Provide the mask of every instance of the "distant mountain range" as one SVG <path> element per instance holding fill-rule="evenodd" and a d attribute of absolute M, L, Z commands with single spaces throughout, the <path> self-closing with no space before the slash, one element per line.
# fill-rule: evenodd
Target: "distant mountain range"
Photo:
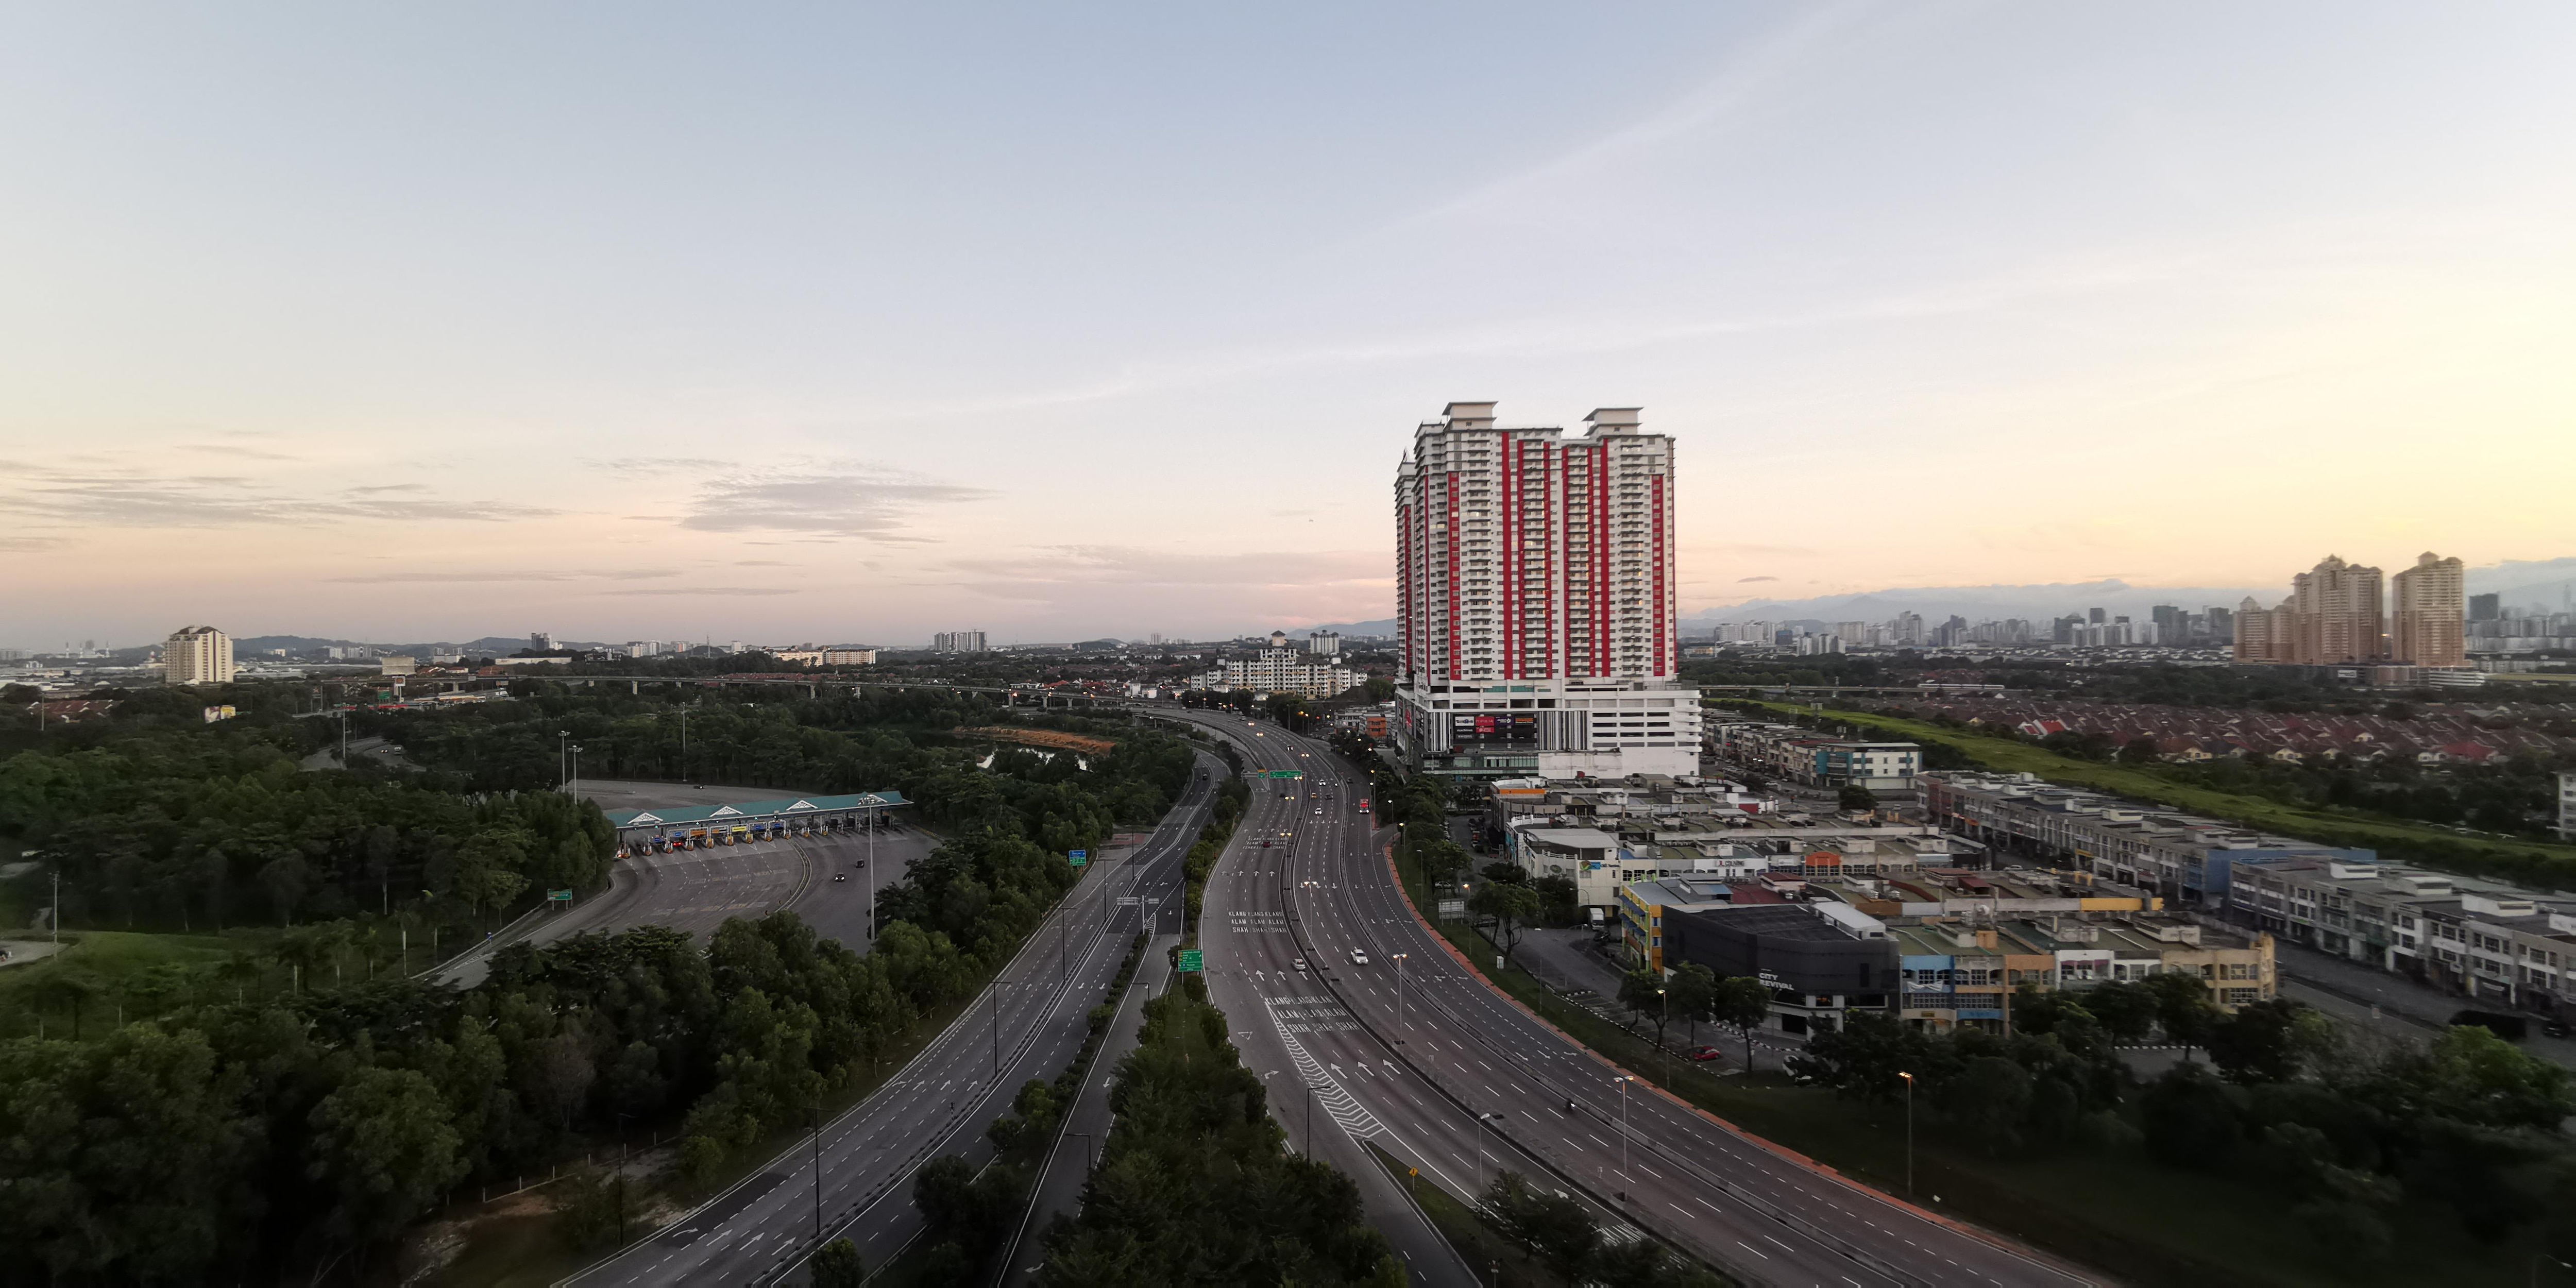
<path fill-rule="evenodd" d="M 235 639 L 234 644 L 237 655 L 259 654 L 278 648 L 292 653 L 329 647 L 368 647 L 398 654 L 427 654 L 435 652 L 457 652 L 481 656 L 506 656 L 529 646 L 529 638 L 523 635 L 504 637 L 485 637 L 461 643 L 443 642 L 420 642 L 389 644 L 367 641 L 286 635 L 270 635 Z M 579 649 L 606 647 L 602 644 L 573 641 L 558 641 L 561 647 Z"/>

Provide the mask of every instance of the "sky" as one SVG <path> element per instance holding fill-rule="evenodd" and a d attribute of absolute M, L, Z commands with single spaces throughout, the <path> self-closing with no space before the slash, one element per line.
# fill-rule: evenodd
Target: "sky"
<path fill-rule="evenodd" d="M 180 625 L 396 642 L 547 630 L 563 637 L 905 643 L 964 628 L 1004 641 L 1220 634 L 1390 615 L 1392 470 L 1415 426 L 1454 400 L 1498 400 L 1505 423 L 1575 426 L 1595 406 L 1633 406 L 1678 441 L 1682 608 L 1888 588 L 2053 582 L 2273 586 L 2327 554 L 2399 568 L 2427 548 L 2482 564 L 2576 553 L 2576 5 L 2323 3 L 2084 5 L 1896 4 L 1093 6 L 96 4 L 11 7 L 0 26 L 0 647 L 154 641 Z"/>

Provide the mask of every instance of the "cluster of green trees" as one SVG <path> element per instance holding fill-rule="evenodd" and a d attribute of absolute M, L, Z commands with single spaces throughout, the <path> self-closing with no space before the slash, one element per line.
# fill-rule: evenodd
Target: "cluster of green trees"
<path fill-rule="evenodd" d="M 581 773 L 592 778 L 685 779 L 816 793 L 900 789 L 933 826 L 964 832 L 986 827 L 1018 832 L 1051 853 L 1095 845 L 1120 821 L 1156 817 L 1179 793 L 1192 772 L 1192 753 L 1186 741 L 1121 721 L 1048 721 L 1118 743 L 1106 756 L 1080 756 L 1004 748 L 981 768 L 982 749 L 947 736 L 954 729 L 998 723 L 1008 710 L 988 695 L 938 690 L 822 690 L 813 697 L 796 688 L 626 692 L 582 690 L 559 682 L 524 681 L 519 701 L 424 713 L 372 714 L 367 718 L 422 764 L 454 768 L 489 790 L 558 782 L 565 743 L 580 745 Z"/>
<path fill-rule="evenodd" d="M 1395 1288 L 1406 1281 L 1401 1264 L 1381 1235 L 1367 1225 L 1354 1182 L 1328 1165 L 1292 1154 L 1266 1111 L 1265 1087 L 1228 1040 L 1224 1015 L 1207 1001 L 1200 976 L 1188 975 L 1176 990 L 1147 1003 L 1140 1047 L 1121 1061 L 1112 1098 L 1116 1121 L 1077 1218 L 1059 1222 L 1048 1231 L 1044 1283 L 1085 1288 L 1125 1288 L 1137 1284 L 1370 1285 Z"/>
<path fill-rule="evenodd" d="M 2392 818 L 2440 825 L 2465 824 L 2486 831 L 2545 840 L 2554 824 L 2558 773 L 2576 769 L 2576 755 L 2546 756 L 2525 753 L 2481 764 L 2426 766 L 2401 756 L 2372 762 L 2338 754 L 2309 756 L 2294 764 L 2256 756 L 2234 756 L 2187 764 L 2155 764 L 2155 772 L 2174 781 L 2315 809 L 2340 807 L 2367 811 Z M 2145 764 L 2154 749 L 2133 744 L 2120 750 L 2121 760 Z"/>
<path fill-rule="evenodd" d="M 1666 974 L 1644 967 L 1623 974 L 1617 999 L 1630 1013 L 1632 1022 L 1653 1023 L 1658 1047 L 1662 1046 L 1668 1029 L 1675 1021 L 1688 1025 L 1691 1042 L 1696 1042 L 1696 1026 L 1705 1021 L 1734 1028 L 1744 1043 L 1744 1068 L 1754 1068 L 1753 1035 L 1767 1019 L 1774 991 L 1757 979 L 1746 977 L 1720 977 L 1700 963 L 1681 963 Z"/>
<path fill-rule="evenodd" d="M 298 761 L 320 722 L 173 723 L 137 697 L 110 719 L 71 726 L 0 763 L 0 836 L 15 838 L 43 862 L 31 881 L 61 876 L 65 924 L 191 930 L 391 913 L 396 906 L 439 901 L 471 918 L 504 909 L 529 890 L 594 887 L 604 881 L 615 837 L 596 808 L 544 790 L 461 795 L 454 779 L 358 771 L 299 772 Z"/>
<path fill-rule="evenodd" d="M 1584 1204 L 1547 1185 L 1534 1183 L 1521 1173 L 1503 1170 L 1482 1195 L 1482 1215 L 1530 1261 L 1543 1265 L 1569 1283 L 1606 1288 L 1717 1288 L 1723 1281 L 1707 1270 L 1675 1255 L 1650 1237 L 1607 1243 Z"/>
<path fill-rule="evenodd" d="M 0 1045 L 0 1183 L 12 1196 L 12 1257 L 0 1259 L 0 1282 L 281 1280 L 366 1256 L 461 1185 L 518 1177 L 688 1104 L 690 1129 L 737 1143 L 800 1113 L 935 995 L 902 988 L 906 978 L 952 987 L 917 936 L 861 959 L 783 912 L 756 923 L 729 921 L 702 953 L 683 932 L 653 927 L 498 953 L 488 982 L 470 991 L 392 979 L 187 1009 L 86 1042 L 22 1039 Z"/>
<path fill-rule="evenodd" d="M 2177 975 L 2062 994 L 2025 990 L 2014 1000 L 2014 1031 L 2009 1037 L 1971 1028 L 1931 1034 L 1882 1016 L 1857 1016 L 1841 1031 L 1817 1035 L 1790 1068 L 1854 1098 L 1890 1104 L 1905 1098 L 1910 1073 L 1918 1110 L 1931 1130 L 1984 1152 L 2142 1147 L 2166 1165 L 2273 1183 L 2291 1200 L 2290 1214 L 2323 1262 L 2360 1265 L 2387 1253 L 2393 1238 L 2390 1213 L 2400 1203 L 2449 1209 L 2468 1233 L 2490 1242 L 2545 1219 L 2551 1244 L 2576 1255 L 2576 1149 L 2557 1128 L 2576 1107 L 2576 1083 L 2562 1067 L 2527 1055 L 2483 1029 L 2454 1027 L 2426 1046 L 2402 1045 L 2375 1053 L 2348 1049 L 2327 1017 L 2290 1000 L 2250 1004 L 2229 1016 L 2211 1004 L 2200 981 Z M 2208 1052 L 2207 1064 L 2187 1060 L 2142 1088 L 2112 1046 L 2153 1032 Z"/>

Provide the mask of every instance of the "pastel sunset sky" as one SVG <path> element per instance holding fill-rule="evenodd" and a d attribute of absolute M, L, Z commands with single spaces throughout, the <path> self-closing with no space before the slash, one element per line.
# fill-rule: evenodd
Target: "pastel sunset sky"
<path fill-rule="evenodd" d="M 1574 424 L 1592 407 L 1633 405 L 1680 442 L 1684 608 L 1888 587 L 2124 579 L 2144 585 L 2275 586 L 2329 550 L 2398 567 L 2427 547 L 2477 563 L 2576 555 L 2576 9 L 2566 5 L 1930 3 L 1539 5 L 46 5 L 0 19 L 0 645 L 154 641 L 178 625 L 398 641 L 549 629 L 564 637 L 920 642 L 936 629 L 985 628 L 997 641 L 1223 633 L 1390 615 L 1390 472 L 1414 425 L 1454 399 L 1498 399 L 1507 423 Z"/>

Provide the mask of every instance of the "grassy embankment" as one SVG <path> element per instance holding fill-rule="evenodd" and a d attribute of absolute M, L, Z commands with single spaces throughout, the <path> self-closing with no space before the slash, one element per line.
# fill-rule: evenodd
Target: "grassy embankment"
<path fill-rule="evenodd" d="M 2135 1146 L 1993 1153 L 1947 1136 L 1937 1125 L 1918 1117 L 1914 1166 L 1916 1197 L 1924 1206 L 2144 1285 L 2406 1285 L 2437 1282 L 2466 1286 L 2520 1284 L 2537 1236 L 2528 1232 L 2494 1249 L 2474 1242 L 2446 1215 L 2403 1206 L 2390 1214 L 2399 1241 L 2395 1254 L 2373 1274 L 2337 1269 L 2283 1227 L 2281 1204 L 2260 1182 L 2182 1172 L 2156 1163 Z M 1904 1108 L 1867 1104 L 1792 1083 L 1775 1071 L 1729 1077 L 1655 1052 L 1650 1042 L 1553 994 L 1525 970 L 1492 968 L 1499 949 L 1481 932 L 1452 921 L 1437 927 L 1492 982 L 1563 1032 L 1630 1071 L 1745 1130 L 1832 1167 L 1855 1181 L 1898 1195 L 1905 1191 Z M 1406 873 L 1410 890 L 1421 890 L 1420 873 Z M 1710 1037 L 1721 1049 L 1737 1049 L 1723 1038 Z"/>
<path fill-rule="evenodd" d="M 1910 739 L 1947 746 L 1996 771 L 2032 774 L 2051 782 L 2103 791 L 2252 827 L 2335 845 L 2403 849 L 2431 864 L 2457 854 L 2481 871 L 2509 874 L 2524 873 L 2537 855 L 2541 868 L 2527 875 L 2561 874 L 2558 884 L 2576 884 L 2576 845 L 2469 835 L 2345 809 L 2316 810 L 2174 781 L 2148 768 L 2069 757 L 2026 742 L 1918 721 L 1861 712 L 1828 709 L 1820 712 L 1795 704 L 1731 700 L 1732 705 L 1756 707 L 1781 715 L 1818 715 L 1827 720 L 1862 724 Z"/>

